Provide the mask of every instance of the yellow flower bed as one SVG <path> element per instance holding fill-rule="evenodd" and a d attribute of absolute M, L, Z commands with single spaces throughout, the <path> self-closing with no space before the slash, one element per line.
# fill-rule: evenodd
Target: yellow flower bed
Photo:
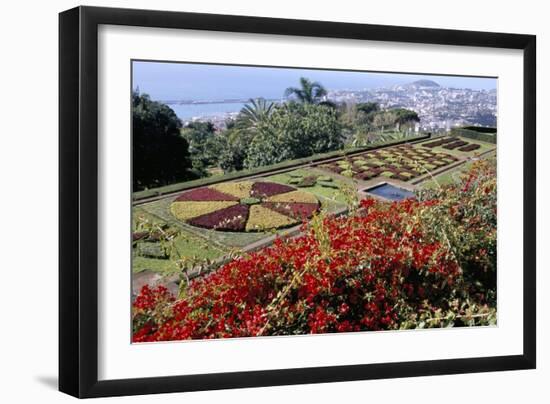
<path fill-rule="evenodd" d="M 250 193 L 253 183 L 254 182 L 248 181 L 243 181 L 239 182 L 231 182 L 223 183 L 212 185 L 209 188 L 240 198 L 246 198 L 250 197 Z"/>
<path fill-rule="evenodd" d="M 298 220 L 292 218 L 278 213 L 272 210 L 265 208 L 260 205 L 251 205 L 249 216 L 246 226 L 246 231 L 260 231 L 289 226 L 298 223 Z"/>
<path fill-rule="evenodd" d="M 238 204 L 238 201 L 177 201 L 171 204 L 171 212 L 178 220 L 186 220 L 206 214 L 222 209 Z"/>
<path fill-rule="evenodd" d="M 276 195 L 275 195 L 267 199 L 268 202 L 282 202 L 311 203 L 318 203 L 317 198 L 313 194 L 299 190 L 290 192 Z"/>

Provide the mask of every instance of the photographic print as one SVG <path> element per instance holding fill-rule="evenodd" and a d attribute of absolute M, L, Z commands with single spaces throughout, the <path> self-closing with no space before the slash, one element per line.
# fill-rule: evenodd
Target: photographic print
<path fill-rule="evenodd" d="M 400 73 L 132 60 L 132 120 L 132 343 L 185 340 L 492 326 L 497 325 L 497 78 L 425 74 L 421 72 Z"/>

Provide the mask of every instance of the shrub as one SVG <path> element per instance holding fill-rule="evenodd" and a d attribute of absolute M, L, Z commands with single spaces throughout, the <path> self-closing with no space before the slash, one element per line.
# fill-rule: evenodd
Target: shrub
<path fill-rule="evenodd" d="M 466 127 L 462 128 L 453 128 L 451 131 L 453 134 L 467 138 L 478 140 L 494 144 L 496 144 L 497 138 L 497 132 L 496 128 L 470 127 Z"/>
<path fill-rule="evenodd" d="M 458 150 L 460 151 L 467 152 L 479 149 L 481 146 L 478 144 L 472 144 L 474 143 L 467 145 L 459 148 Z"/>
<path fill-rule="evenodd" d="M 315 176 L 307 176 L 302 179 L 302 181 L 297 185 L 300 187 L 312 187 L 316 185 L 317 181 L 317 177 Z"/>
<path fill-rule="evenodd" d="M 452 150 L 463 146 L 468 145 L 468 142 L 462 141 L 458 140 L 460 141 L 457 141 L 443 145 L 442 147 L 449 150 Z"/>
<path fill-rule="evenodd" d="M 261 203 L 261 199 L 254 197 L 247 197 L 249 198 L 244 198 L 240 200 L 240 203 L 246 205 L 252 205 Z"/>
<path fill-rule="evenodd" d="M 168 259 L 170 255 L 169 252 L 159 243 L 143 242 L 138 244 L 137 245 L 137 254 L 144 257 L 158 259 Z"/>
<path fill-rule="evenodd" d="M 318 185 L 323 186 L 321 187 L 336 189 L 340 189 L 339 185 L 333 182 L 317 181 Z"/>

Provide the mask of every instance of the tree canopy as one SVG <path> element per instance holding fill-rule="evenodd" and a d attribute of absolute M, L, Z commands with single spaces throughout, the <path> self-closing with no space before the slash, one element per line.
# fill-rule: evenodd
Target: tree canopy
<path fill-rule="evenodd" d="M 287 104 L 276 109 L 269 118 L 261 122 L 258 126 L 256 135 L 251 140 L 244 163 L 245 168 L 250 168 L 277 163 L 285 160 L 299 158 L 338 149 L 343 147 L 342 128 L 336 111 L 328 106 L 309 104 Z"/>
<path fill-rule="evenodd" d="M 295 97 L 298 102 L 306 104 L 317 104 L 322 102 L 327 95 L 327 91 L 320 83 L 311 81 L 304 77 L 300 77 L 300 87 L 290 87 L 286 89 L 284 93 L 286 97 Z"/>
<path fill-rule="evenodd" d="M 133 156 L 133 189 L 138 190 L 160 186 L 193 178 L 193 173 L 189 170 L 191 166 L 187 140 L 180 135 L 181 122 L 177 117 L 173 110 L 164 104 L 151 100 L 147 94 L 140 94 L 136 92 L 132 93 Z"/>
<path fill-rule="evenodd" d="M 275 104 L 267 101 L 263 98 L 259 98 L 255 99 L 250 99 L 248 104 L 245 105 L 241 110 L 236 120 L 236 125 L 241 128 L 250 129 L 255 129 L 260 123 L 268 118 L 274 110 Z"/>

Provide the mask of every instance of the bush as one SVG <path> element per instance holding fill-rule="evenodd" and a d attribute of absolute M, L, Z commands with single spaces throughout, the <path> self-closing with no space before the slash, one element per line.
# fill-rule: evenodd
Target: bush
<path fill-rule="evenodd" d="M 336 189 L 340 189 L 339 185 L 333 182 L 319 181 L 318 180 L 317 184 L 323 187 L 328 188 Z"/>
<path fill-rule="evenodd" d="M 465 127 L 463 128 L 455 128 L 451 129 L 451 133 L 456 136 L 460 136 L 465 138 L 469 138 L 474 140 L 478 140 L 490 143 L 496 144 L 497 138 L 496 128 L 469 127 Z"/>
<path fill-rule="evenodd" d="M 316 185 L 317 181 L 317 176 L 306 176 L 297 185 L 299 186 L 297 187 L 312 187 Z"/>
<path fill-rule="evenodd" d="M 194 173 L 191 169 L 191 162 L 189 152 L 189 145 L 186 139 L 180 135 L 181 123 L 172 109 L 161 103 L 153 101 L 145 94 L 132 93 L 132 114 L 133 190 L 136 191 L 148 188 L 161 186 L 196 178 Z"/>
<path fill-rule="evenodd" d="M 137 244 L 137 254 L 144 257 L 148 258 L 161 259 L 168 259 L 170 255 L 168 251 L 160 243 L 142 242 Z"/>

